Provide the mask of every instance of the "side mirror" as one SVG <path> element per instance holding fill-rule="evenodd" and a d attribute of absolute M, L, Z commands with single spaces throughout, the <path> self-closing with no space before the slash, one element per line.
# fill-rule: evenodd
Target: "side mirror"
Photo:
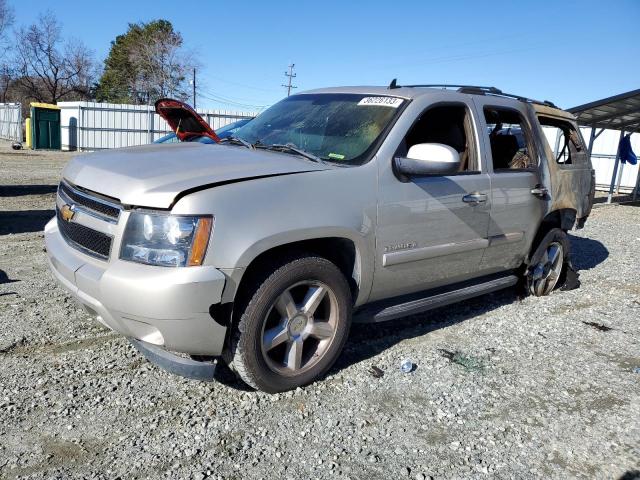
<path fill-rule="evenodd" d="M 411 146 L 406 157 L 399 157 L 395 158 L 395 165 L 398 172 L 407 176 L 418 175 L 440 175 L 449 174 L 457 172 L 460 166 L 460 155 L 456 150 L 447 145 L 436 143 L 424 143 Z"/>

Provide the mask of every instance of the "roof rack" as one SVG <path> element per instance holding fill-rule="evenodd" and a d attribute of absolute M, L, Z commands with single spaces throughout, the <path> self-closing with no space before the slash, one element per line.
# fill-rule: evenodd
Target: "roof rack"
<path fill-rule="evenodd" d="M 458 92 L 462 93 L 482 95 L 492 95 L 516 99 L 523 102 L 544 105 L 556 108 L 559 108 L 554 104 L 547 100 L 541 101 L 529 98 L 523 96 L 506 93 L 495 87 L 485 86 L 462 85 L 452 84 L 427 84 L 405 85 L 398 85 L 396 79 L 393 79 L 388 88 L 392 89 L 404 87 L 409 88 L 440 88 L 444 89 L 451 88 L 457 89 Z"/>

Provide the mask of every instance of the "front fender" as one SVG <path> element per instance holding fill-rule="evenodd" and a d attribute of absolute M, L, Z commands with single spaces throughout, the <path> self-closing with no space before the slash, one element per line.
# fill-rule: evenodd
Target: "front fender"
<path fill-rule="evenodd" d="M 375 250 L 376 200 L 377 185 L 375 164 L 370 163 L 359 167 L 334 169 L 251 180 L 221 186 L 187 195 L 180 200 L 173 209 L 173 213 L 210 214 L 215 215 L 215 224 L 205 262 L 226 272 L 236 284 L 244 271 L 256 257 L 273 248 L 305 240 L 335 237 L 348 239 L 354 243 L 360 263 L 359 302 L 364 294 L 368 296 L 373 278 L 373 258 Z M 225 291 L 225 298 L 230 298 Z"/>

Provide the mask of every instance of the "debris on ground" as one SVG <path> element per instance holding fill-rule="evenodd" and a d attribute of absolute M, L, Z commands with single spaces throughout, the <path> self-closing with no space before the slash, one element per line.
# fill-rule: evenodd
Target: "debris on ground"
<path fill-rule="evenodd" d="M 371 367 L 370 365 L 369 373 L 375 378 L 382 378 L 384 375 L 384 371 L 378 367 L 372 365 Z"/>
<path fill-rule="evenodd" d="M 614 329 L 605 325 L 596 322 L 586 321 L 581 322 L 586 325 L 590 326 L 600 331 L 605 332 L 612 330 Z"/>
<path fill-rule="evenodd" d="M 24 344 L 24 337 L 20 337 L 20 338 L 13 340 L 8 341 L 4 341 L 0 340 L 0 354 L 10 353 L 12 350 L 21 346 Z"/>
<path fill-rule="evenodd" d="M 484 364 L 478 359 L 465 355 L 458 351 L 453 352 L 449 350 L 443 349 L 438 349 L 442 356 L 446 358 L 452 362 L 462 366 L 469 370 L 480 370 L 484 368 Z"/>
<path fill-rule="evenodd" d="M 407 359 L 403 361 L 402 360 L 400 368 L 401 372 L 406 373 L 410 373 L 415 370 L 416 367 L 414 363 L 410 360 Z"/>

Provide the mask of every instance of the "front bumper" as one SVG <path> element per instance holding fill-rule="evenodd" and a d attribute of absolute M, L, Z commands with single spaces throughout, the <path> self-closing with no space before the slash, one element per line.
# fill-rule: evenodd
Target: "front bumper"
<path fill-rule="evenodd" d="M 45 226 L 45 241 L 50 267 L 55 277 L 90 314 L 107 327 L 123 335 L 169 350 L 191 354 L 217 356 L 222 353 L 226 331 L 226 327 L 216 322 L 210 314 L 210 306 L 221 302 L 222 294 L 226 279 L 225 275 L 214 267 L 206 266 L 175 268 L 142 265 L 113 258 L 109 261 L 101 261 L 86 255 L 71 247 L 60 234 L 55 217 Z"/>

